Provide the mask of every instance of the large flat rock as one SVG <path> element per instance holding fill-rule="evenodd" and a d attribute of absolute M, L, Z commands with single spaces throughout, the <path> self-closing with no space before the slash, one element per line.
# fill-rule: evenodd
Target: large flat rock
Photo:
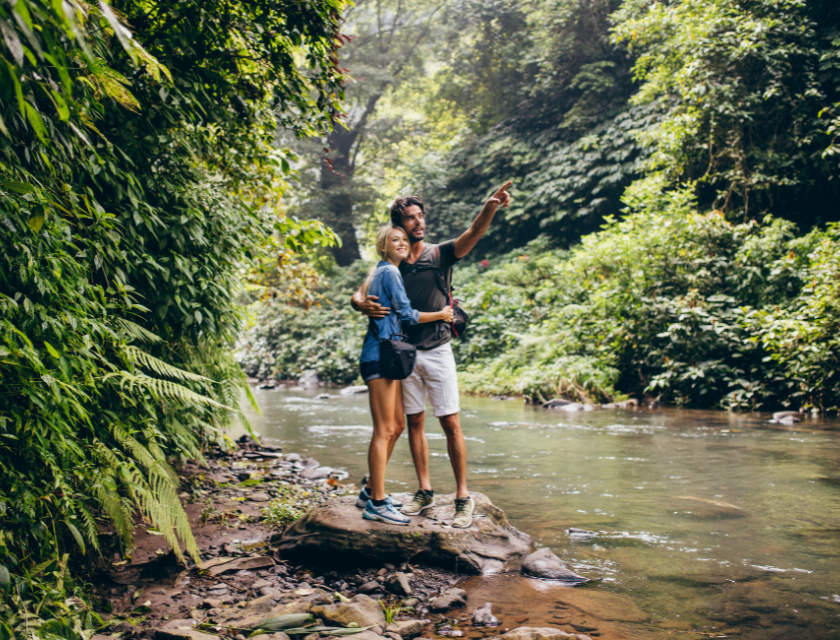
<path fill-rule="evenodd" d="M 409 561 L 422 562 L 468 574 L 489 574 L 499 572 L 507 561 L 530 553 L 535 549 L 530 536 L 510 526 L 503 511 L 491 503 L 485 495 L 473 491 L 476 516 L 470 528 L 456 529 L 449 526 L 454 514 L 454 494 L 437 496 L 436 506 L 415 517 L 410 526 L 395 526 L 363 519 L 361 511 L 355 507 L 355 496 L 337 498 L 316 509 L 285 529 L 275 540 L 284 556 L 314 563 L 357 566 L 362 563 L 402 562 Z"/>

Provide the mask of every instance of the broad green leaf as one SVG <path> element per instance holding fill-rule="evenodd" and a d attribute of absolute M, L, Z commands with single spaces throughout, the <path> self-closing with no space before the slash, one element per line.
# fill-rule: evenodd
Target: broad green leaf
<path fill-rule="evenodd" d="M 87 554 L 85 545 L 84 540 L 77 528 L 69 521 L 65 520 L 65 523 L 68 528 L 79 546 L 83 555 Z"/>
<path fill-rule="evenodd" d="M 15 181 L 0 181 L 0 185 L 4 188 L 17 193 L 22 194 L 30 193 L 35 191 L 35 187 L 29 184 L 21 182 Z"/>
<path fill-rule="evenodd" d="M 44 223 L 45 219 L 43 213 L 38 213 L 33 216 L 29 218 L 28 223 L 29 226 L 34 233 L 39 233 Z"/>
<path fill-rule="evenodd" d="M 8 592 L 11 587 L 11 583 L 10 574 L 6 566 L 0 564 L 0 589 L 4 592 Z"/>
<path fill-rule="evenodd" d="M 52 357 L 57 359 L 61 357 L 59 353 L 49 342 L 45 341 L 44 340 L 44 344 L 47 350 L 50 354 Z"/>

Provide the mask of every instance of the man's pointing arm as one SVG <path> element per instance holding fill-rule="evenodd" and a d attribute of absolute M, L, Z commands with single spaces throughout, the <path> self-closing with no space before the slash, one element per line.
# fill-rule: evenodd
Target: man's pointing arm
<path fill-rule="evenodd" d="M 506 190 L 513 184 L 509 181 L 502 186 L 484 205 L 481 211 L 475 219 L 470 227 L 455 241 L 454 250 L 455 258 L 460 259 L 467 255 L 485 234 L 494 217 L 496 210 L 499 206 L 506 207 L 510 204 L 511 196 Z"/>

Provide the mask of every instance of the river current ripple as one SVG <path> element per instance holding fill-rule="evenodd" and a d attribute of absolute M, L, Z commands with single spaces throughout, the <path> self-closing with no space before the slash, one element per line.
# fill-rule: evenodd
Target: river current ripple
<path fill-rule="evenodd" d="M 735 415 L 717 411 L 673 410 L 605 410 L 571 414 L 526 406 L 519 401 L 494 401 L 486 398 L 462 397 L 462 423 L 467 438 L 469 487 L 485 494 L 506 512 L 512 524 L 533 536 L 538 547 L 548 546 L 577 572 L 601 580 L 582 591 L 580 597 L 631 600 L 635 616 L 611 623 L 613 637 L 645 637 L 840 638 L 840 421 L 814 420 L 787 427 L 769 424 L 767 414 Z M 356 479 L 365 473 L 367 445 L 372 431 L 366 396 L 337 397 L 337 391 L 319 388 L 308 391 L 272 390 L 254 391 L 263 415 L 245 409 L 254 431 L 292 451 L 317 458 L 322 465 L 346 469 Z M 436 419 L 426 422 L 435 491 L 445 493 L 455 490 L 444 438 Z M 406 436 L 402 436 L 388 469 L 389 492 L 414 491 L 416 484 Z M 492 599 L 492 582 L 479 587 Z M 560 606 L 554 593 L 550 606 Z M 589 532 L 569 534 L 569 528 Z M 330 399 L 316 398 L 327 391 Z"/>

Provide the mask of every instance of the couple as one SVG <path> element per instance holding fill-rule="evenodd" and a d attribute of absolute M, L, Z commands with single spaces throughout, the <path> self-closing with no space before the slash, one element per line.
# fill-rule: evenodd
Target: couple
<path fill-rule="evenodd" d="M 424 431 L 425 409 L 427 396 L 446 436 L 448 452 L 456 480 L 455 516 L 451 526 L 465 529 L 472 524 L 474 505 L 466 486 L 466 445 L 459 418 L 459 398 L 454 357 L 450 343 L 453 312 L 441 278 L 450 285 L 453 265 L 469 253 L 486 232 L 499 206 L 507 207 L 511 199 L 507 182 L 487 201 L 469 229 L 456 239 L 437 244 L 425 244 L 425 208 L 420 198 L 413 196 L 398 198 L 390 208 L 391 222 L 380 231 L 375 245 L 379 261 L 366 281 L 351 298 L 352 307 L 371 318 L 360 358 L 361 375 L 368 387 L 374 429 L 368 457 L 369 473 L 367 485 L 362 488 L 356 503 L 366 519 L 398 525 L 410 525 L 408 516 L 417 515 L 434 504 L 435 498 L 429 475 L 427 442 Z M 404 429 L 406 415 L 409 428 L 409 443 L 420 487 L 405 507 L 385 493 L 385 469 L 396 442 Z M 402 381 L 382 378 L 379 365 L 379 337 L 386 339 L 397 333 L 406 333 L 418 352 L 412 375 Z"/>

